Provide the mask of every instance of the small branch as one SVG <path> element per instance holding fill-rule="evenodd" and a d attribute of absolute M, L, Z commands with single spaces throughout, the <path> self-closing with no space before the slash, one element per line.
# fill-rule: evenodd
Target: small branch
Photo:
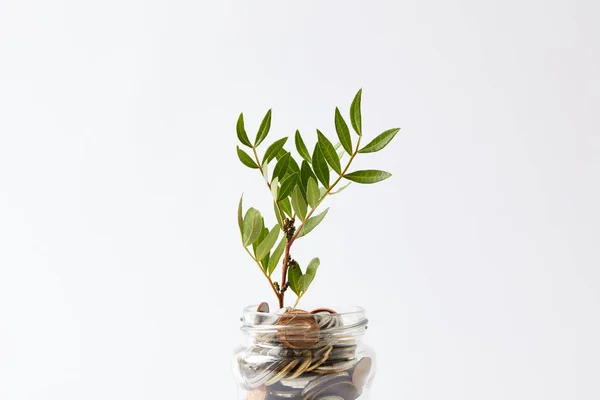
<path fill-rule="evenodd" d="M 285 286 L 287 283 L 286 278 L 289 265 L 290 255 L 290 250 L 292 243 L 293 242 L 288 242 L 286 245 L 283 257 L 282 276 L 282 286 Z M 284 308 L 284 298 L 285 294 L 281 292 L 281 295 L 279 299 L 280 303 L 279 302 L 280 308 Z"/>

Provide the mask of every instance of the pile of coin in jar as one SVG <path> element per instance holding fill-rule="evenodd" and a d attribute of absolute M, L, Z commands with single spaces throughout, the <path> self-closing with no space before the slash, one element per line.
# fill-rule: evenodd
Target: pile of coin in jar
<path fill-rule="evenodd" d="M 342 319 L 331 309 L 317 309 L 310 312 L 296 309 L 283 309 L 274 314 L 270 314 L 267 303 L 262 303 L 258 309 L 255 325 L 262 325 L 272 328 L 256 334 L 250 347 L 237 358 L 238 371 L 247 391 L 247 400 L 275 400 L 280 399 L 303 400 L 355 400 L 360 397 L 371 371 L 372 361 L 370 357 L 359 358 L 355 339 L 352 335 L 344 334 Z"/>

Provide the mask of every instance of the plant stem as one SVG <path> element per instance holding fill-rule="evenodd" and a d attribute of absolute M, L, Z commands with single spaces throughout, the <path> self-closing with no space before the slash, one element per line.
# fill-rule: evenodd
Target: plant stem
<path fill-rule="evenodd" d="M 281 282 L 282 288 L 287 282 L 288 260 L 290 249 L 297 237 L 304 227 L 305 224 L 323 201 L 341 180 L 348 170 L 352 162 L 359 151 L 362 135 L 360 135 L 355 150 L 351 156 L 345 168 L 339 176 L 319 200 L 313 209 L 309 212 L 292 237 L 288 242 L 285 249 L 282 273 L 282 278 Z M 281 309 L 284 304 L 284 293 L 281 293 L 279 299 Z M 295 309 L 302 296 L 299 296 L 294 307 Z"/>
<path fill-rule="evenodd" d="M 289 241 L 286 245 L 283 257 L 282 274 L 282 282 L 285 282 L 289 265 L 290 251 L 291 246 L 293 242 Z M 282 292 L 280 297 L 279 298 L 279 302 L 280 308 L 284 308 L 284 293 Z M 284 287 L 286 283 L 282 283 L 282 287 Z"/>

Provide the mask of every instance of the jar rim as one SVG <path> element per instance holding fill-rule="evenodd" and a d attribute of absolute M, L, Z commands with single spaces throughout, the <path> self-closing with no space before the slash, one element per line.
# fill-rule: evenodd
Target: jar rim
<path fill-rule="evenodd" d="M 335 315 L 342 317 L 349 317 L 354 316 L 357 318 L 366 318 L 366 312 L 364 308 L 359 306 L 337 306 L 325 307 L 329 309 L 336 311 Z M 275 316 L 279 316 L 283 313 L 273 312 L 265 313 L 257 310 L 259 306 L 258 304 L 254 305 L 249 305 L 243 309 L 243 316 L 266 316 L 270 315 Z M 326 309 L 324 308 L 317 308 L 320 309 Z"/>
<path fill-rule="evenodd" d="M 278 325 L 277 321 L 284 315 L 283 310 L 267 313 L 257 311 L 259 305 L 252 305 L 244 308 L 241 320 L 241 331 L 251 334 L 270 333 L 285 329 L 284 325 Z M 322 334 L 334 335 L 343 334 L 359 334 L 366 329 L 368 322 L 366 315 L 365 309 L 359 306 L 336 306 L 329 309 L 336 311 L 335 317 L 342 323 L 334 327 L 326 329 L 321 331 Z M 296 314 L 294 318 L 311 318 L 314 314 Z"/>

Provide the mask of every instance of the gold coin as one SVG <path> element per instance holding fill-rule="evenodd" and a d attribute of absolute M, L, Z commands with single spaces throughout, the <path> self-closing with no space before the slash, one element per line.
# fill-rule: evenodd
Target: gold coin
<path fill-rule="evenodd" d="M 298 363 L 300 361 L 296 360 L 292 360 L 280 370 L 271 377 L 264 385 L 268 386 L 272 385 L 278 382 L 282 379 L 285 378 L 289 371 L 293 369 Z"/>

